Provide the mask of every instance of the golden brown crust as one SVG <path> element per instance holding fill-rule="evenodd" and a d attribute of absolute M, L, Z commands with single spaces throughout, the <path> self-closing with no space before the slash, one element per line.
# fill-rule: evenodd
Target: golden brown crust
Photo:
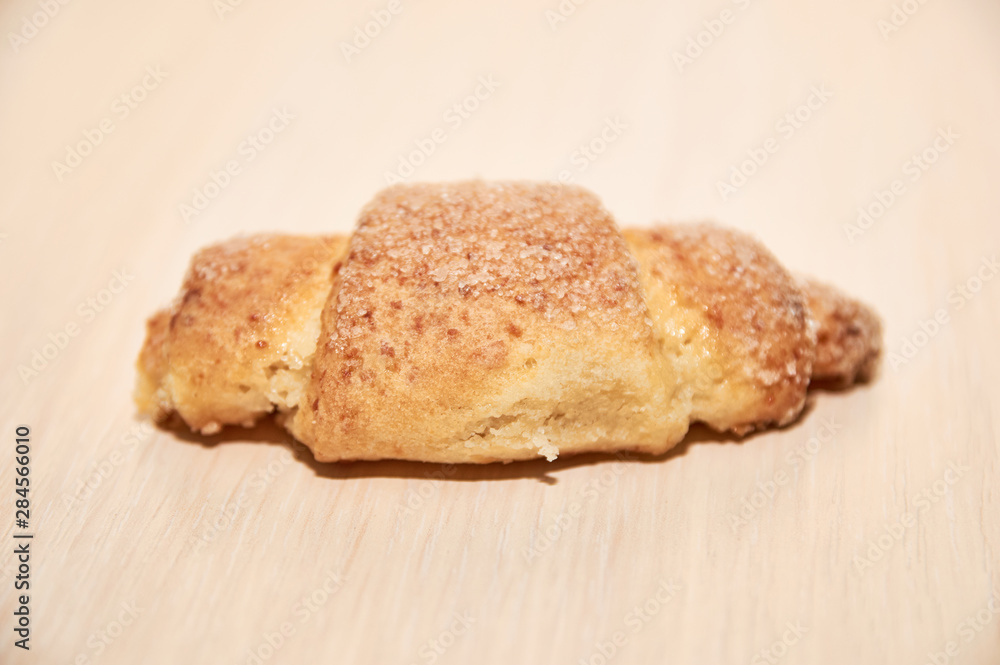
<path fill-rule="evenodd" d="M 868 381 L 874 375 L 880 359 L 882 346 L 882 328 L 880 319 L 871 308 L 856 300 L 848 297 L 835 288 L 810 278 L 801 278 L 801 285 L 807 296 L 810 311 L 817 324 L 817 352 L 813 372 L 813 380 L 827 382 L 836 386 L 846 386 L 859 381 Z"/>
<path fill-rule="evenodd" d="M 146 339 L 137 361 L 138 380 L 135 392 L 135 400 L 141 412 L 150 414 L 157 420 L 161 420 L 172 411 L 172 405 L 168 402 L 164 403 L 158 393 L 162 390 L 162 386 L 169 369 L 169 359 L 167 353 L 168 336 L 171 313 L 169 309 L 162 309 L 149 318 L 146 325 Z"/>
<path fill-rule="evenodd" d="M 584 189 L 551 184 L 466 182 L 453 184 L 397 186 L 381 193 L 364 209 L 354 236 L 310 238 L 274 235 L 239 238 L 202 250 L 194 258 L 177 301 L 148 320 L 146 341 L 138 361 L 137 404 L 158 419 L 175 412 L 194 429 L 210 434 L 225 424 L 250 424 L 265 413 L 278 411 L 285 425 L 322 460 L 395 458 L 447 462 L 490 462 L 590 451 L 634 450 L 659 454 L 682 440 L 691 421 L 741 433 L 769 424 L 790 422 L 801 410 L 810 378 L 844 384 L 872 375 L 881 349 L 881 325 L 873 311 L 824 284 L 792 278 L 764 247 L 747 235 L 706 224 L 664 226 L 620 232 L 598 199 Z"/>
<path fill-rule="evenodd" d="M 630 230 L 625 233 L 646 277 L 648 300 L 663 341 L 666 370 L 680 372 L 680 382 L 692 387 L 692 418 L 718 429 L 744 432 L 769 423 L 785 424 L 797 416 L 803 406 L 815 352 L 815 334 L 808 320 L 804 298 L 794 279 L 760 243 L 746 234 L 708 224 L 659 226 L 648 230 Z"/>
<path fill-rule="evenodd" d="M 548 184 L 468 182 L 444 185 L 395 186 L 381 193 L 363 212 L 323 317 L 323 332 L 308 401 L 311 411 L 299 411 L 293 428 L 320 459 L 400 457 L 409 459 L 479 461 L 526 458 L 561 450 L 601 449 L 616 440 L 635 446 L 659 446 L 676 425 L 664 421 L 665 398 L 657 377 L 652 337 L 634 263 L 613 220 L 593 195 L 579 188 Z M 593 409 L 612 406 L 619 415 L 596 420 Z"/>
<path fill-rule="evenodd" d="M 210 434 L 225 424 L 252 424 L 256 418 L 277 408 L 293 409 L 300 399 L 302 380 L 297 374 L 307 374 L 319 331 L 319 316 L 329 290 L 332 267 L 346 244 L 344 238 L 259 235 L 232 240 L 209 247 L 195 254 L 179 296 L 169 311 L 157 313 L 149 323 L 149 334 L 141 356 L 140 386 L 158 385 L 155 391 L 140 387 L 141 406 L 158 418 L 174 410 L 193 428 Z"/>

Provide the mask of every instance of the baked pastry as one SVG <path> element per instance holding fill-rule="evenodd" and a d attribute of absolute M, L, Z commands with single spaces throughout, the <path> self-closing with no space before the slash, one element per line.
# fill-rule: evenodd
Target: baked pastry
<path fill-rule="evenodd" d="M 322 461 L 394 458 L 438 462 L 493 462 L 593 451 L 663 452 L 681 441 L 693 421 L 740 434 L 772 424 L 785 425 L 801 412 L 811 378 L 844 384 L 871 377 L 881 350 L 881 325 L 873 311 L 827 286 L 790 275 L 764 247 L 747 235 L 707 224 L 671 225 L 621 231 L 596 197 L 582 188 L 546 183 L 472 181 L 446 184 L 397 185 L 383 191 L 365 207 L 351 237 L 261 235 L 227 241 L 196 253 L 176 302 L 150 319 L 138 364 L 137 404 L 160 421 L 175 413 L 192 428 L 208 435 L 228 424 L 250 425 L 271 412 Z"/>

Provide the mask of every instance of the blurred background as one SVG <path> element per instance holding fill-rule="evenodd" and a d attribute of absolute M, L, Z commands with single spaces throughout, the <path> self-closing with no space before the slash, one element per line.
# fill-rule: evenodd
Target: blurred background
<path fill-rule="evenodd" d="M 598 193 L 623 225 L 707 217 L 755 231 L 785 261 L 831 277 L 844 275 L 861 285 L 906 233 L 939 237 L 947 247 L 955 228 L 998 208 L 989 163 L 997 150 L 998 4 L 984 0 L 915 4 L 900 20 L 900 2 L 801 3 L 755 0 L 690 3 L 520 2 L 466 6 L 431 1 L 387 3 L 284 3 L 279 7 L 247 0 L 208 0 L 160 6 L 103 0 L 100 4 L 6 1 L 0 19 L 7 43 L 0 64 L 5 101 L 0 109 L 4 229 L 31 246 L 56 251 L 71 248 L 82 265 L 117 261 L 103 247 L 177 249 L 177 262 L 203 243 L 240 232 L 348 230 L 362 206 L 436 128 L 446 137 L 407 180 L 482 178 L 557 179 L 562 172 Z M 843 227 L 902 171 L 904 162 L 931 145 L 939 129 L 951 126 L 962 137 L 944 158 L 909 188 L 894 207 L 852 246 Z M 186 224 L 180 209 L 231 159 L 240 163 L 241 173 Z M 719 184 L 771 136 L 779 148 L 734 194 L 720 195 Z M 238 149 L 247 137 L 265 129 L 275 109 L 286 109 L 293 119 L 253 158 Z M 114 128 L 68 173 L 54 166 L 108 118 Z M 777 123 L 808 101 L 815 87 L 830 93 L 806 119 L 776 130 Z M 972 261 L 976 246 L 949 249 L 956 256 L 895 256 L 894 261 Z M 482 76 L 497 84 L 463 116 L 452 110 L 475 94 Z M 601 154 L 579 150 L 601 138 L 608 120 L 621 122 Z M 935 205 L 937 192 L 958 187 L 963 195 Z M 43 284 L 46 296 L 59 299 L 62 284 Z"/>
<path fill-rule="evenodd" d="M 641 468 L 628 502 L 616 492 L 601 516 L 611 535 L 566 539 L 574 548 L 525 577 L 514 567 L 467 585 L 485 598 L 517 579 L 520 594 L 479 613 L 478 637 L 444 654 L 419 648 L 447 622 L 462 591 L 446 586 L 471 546 L 459 521 L 447 527 L 448 501 L 492 507 L 472 483 L 449 483 L 419 520 L 400 526 L 377 510 L 366 519 L 383 540 L 355 541 L 357 525 L 338 533 L 373 562 L 330 624 L 342 648 L 316 635 L 261 661 L 296 662 L 347 654 L 357 662 L 460 662 L 495 658 L 593 663 L 634 599 L 645 599 L 666 570 L 686 582 L 685 621 L 676 616 L 605 659 L 623 662 L 764 662 L 760 649 L 783 637 L 785 617 L 803 617 L 813 632 L 788 662 L 920 662 L 955 638 L 964 650 L 953 662 L 996 663 L 1000 657 L 996 614 L 966 647 L 957 623 L 976 614 L 1000 585 L 997 480 L 998 287 L 989 260 L 1000 247 L 1000 125 L 1000 4 L 992 0 L 610 2 L 570 0 L 452 3 L 435 0 L 316 1 L 202 0 L 167 3 L 67 0 L 6 0 L 0 7 L 0 297 L 4 313 L 4 421 L 52 428 L 36 470 L 52 490 L 36 497 L 49 535 L 37 605 L 40 655 L 13 653 L 5 636 L 2 662 L 67 662 L 82 653 L 93 662 L 177 662 L 253 662 L 247 651 L 279 618 L 263 619 L 260 599 L 225 600 L 236 582 L 278 589 L 299 569 L 311 573 L 283 602 L 323 577 L 319 558 L 347 560 L 319 514 L 304 526 L 279 510 L 270 514 L 308 544 L 295 556 L 252 548 L 253 569 L 239 569 L 243 541 L 223 542 L 179 583 L 159 545 L 186 535 L 116 522 L 131 510 L 155 511 L 208 457 L 235 488 L 261 446 L 184 447 L 157 433 L 162 451 L 134 457 L 106 494 L 79 510 L 59 500 L 137 422 L 128 400 L 144 317 L 173 297 L 192 252 L 207 243 L 255 231 L 348 232 L 365 202 L 390 182 L 473 178 L 562 180 L 592 188 L 623 226 L 708 218 L 755 233 L 788 267 L 816 275 L 873 304 L 886 320 L 886 352 L 901 354 L 874 387 L 827 402 L 846 421 L 854 451 L 810 472 L 818 489 L 808 515 L 792 500 L 763 534 L 731 536 L 722 520 L 703 533 L 691 511 L 758 481 L 815 427 L 766 435 L 736 460 L 730 446 L 696 445 L 680 459 Z M 896 553 L 898 564 L 858 583 L 853 556 L 905 507 L 910 490 L 931 484 L 954 458 L 974 463 L 974 479 Z M 402 495 L 413 481 L 369 469 L 354 490 L 357 504 L 338 497 L 353 475 L 324 479 L 303 465 L 298 483 L 322 483 L 318 501 L 341 513 L 361 510 L 369 491 Z M 107 651 L 86 644 L 129 594 L 141 596 L 159 629 L 136 627 Z M 553 486 L 538 517 L 530 507 L 546 486 L 522 478 L 495 499 L 513 502 L 543 525 L 564 502 Z M 77 341 L 36 376 L 19 373 L 52 334 L 74 320 L 83 327 Z M 432 531 L 452 546 L 428 561 L 413 543 L 395 549 L 398 560 L 377 564 L 387 542 L 421 542 Z M 198 577 L 236 580 L 175 598 L 190 614 L 151 600 Z M 227 500 L 210 484 L 192 488 L 183 511 Z M 84 307 L 122 269 L 129 287 L 110 302 Z M 953 322 L 921 343 L 920 324 L 943 307 Z M 549 581 L 548 573 L 598 580 L 577 595 Z M 644 523 L 662 542 L 628 530 L 631 510 L 653 510 Z M 567 469 L 561 485 L 567 493 L 600 469 Z M 54 584 L 89 578 L 86 595 Z M 379 614 L 399 628 L 394 638 L 375 628 Z M 397 571 L 394 588 L 380 580 L 380 564 Z M 151 496 L 135 478 L 161 479 Z M 642 572 L 649 588 L 629 585 Z M 162 635 L 182 625 L 185 636 Z"/>

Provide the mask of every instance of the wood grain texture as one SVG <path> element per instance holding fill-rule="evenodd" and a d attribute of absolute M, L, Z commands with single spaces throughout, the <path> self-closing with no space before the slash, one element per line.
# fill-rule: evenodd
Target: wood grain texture
<path fill-rule="evenodd" d="M 552 28 L 557 2 L 455 3 L 404 0 L 388 25 L 348 62 L 341 48 L 386 3 L 244 2 L 227 12 L 209 0 L 157 5 L 110 0 L 63 4 L 13 0 L 0 7 L 0 271 L 3 314 L 0 594 L 0 663 L 247 663 L 348 663 L 923 663 L 955 642 L 948 663 L 1000 663 L 1000 351 L 1000 280 L 990 263 L 999 252 L 1000 6 L 987 0 L 907 3 L 897 31 L 879 34 L 895 10 L 892 2 L 585 3 Z M 709 217 L 756 234 L 788 266 L 836 284 L 874 305 L 885 318 L 887 352 L 910 354 L 865 388 L 817 394 L 807 414 L 787 428 L 736 441 L 699 430 L 664 459 L 585 458 L 473 468 L 398 463 L 316 464 L 273 426 L 205 438 L 149 428 L 136 418 L 131 396 L 144 319 L 174 294 L 193 250 L 243 232 L 346 233 L 364 204 L 408 155 L 433 136 L 444 137 L 409 179 L 556 178 L 562 172 L 598 193 L 622 225 Z M 19 423 L 32 428 L 32 651 L 13 647 L 13 436 Z M 97 143 L 76 166 L 56 167 L 81 142 Z M 35 376 L 20 377 L 36 352 L 54 354 Z M 860 205 L 878 217 L 854 234 Z M 463 115 L 452 109 L 478 91 Z"/>

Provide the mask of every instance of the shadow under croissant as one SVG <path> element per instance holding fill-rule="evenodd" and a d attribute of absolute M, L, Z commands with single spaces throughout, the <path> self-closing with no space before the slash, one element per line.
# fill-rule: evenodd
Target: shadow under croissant
<path fill-rule="evenodd" d="M 450 482 L 504 480 L 534 478 L 545 484 L 556 484 L 555 474 L 565 469 L 612 462 L 658 464 L 686 455 L 691 445 L 743 445 L 772 428 L 764 428 L 741 437 L 727 432 L 718 432 L 700 423 L 694 423 L 683 440 L 667 452 L 657 455 L 624 451 L 617 453 L 585 453 L 561 456 L 550 463 L 544 459 L 484 464 L 444 464 L 396 460 L 321 462 L 316 461 L 307 447 L 293 438 L 286 430 L 277 424 L 273 416 L 267 416 L 250 428 L 226 427 L 218 434 L 207 436 L 194 433 L 177 417 L 161 425 L 159 429 L 171 432 L 177 439 L 205 447 L 212 447 L 229 443 L 259 443 L 288 448 L 298 462 L 310 467 L 317 477 L 333 479 L 364 478 L 398 478 L 425 479 L 431 477 Z M 867 381 L 852 386 L 821 382 L 812 386 L 804 408 L 797 418 L 782 429 L 791 429 L 804 426 L 813 407 L 813 392 L 844 393 L 865 385 Z M 447 473 L 441 473 L 441 468 L 448 468 Z"/>

